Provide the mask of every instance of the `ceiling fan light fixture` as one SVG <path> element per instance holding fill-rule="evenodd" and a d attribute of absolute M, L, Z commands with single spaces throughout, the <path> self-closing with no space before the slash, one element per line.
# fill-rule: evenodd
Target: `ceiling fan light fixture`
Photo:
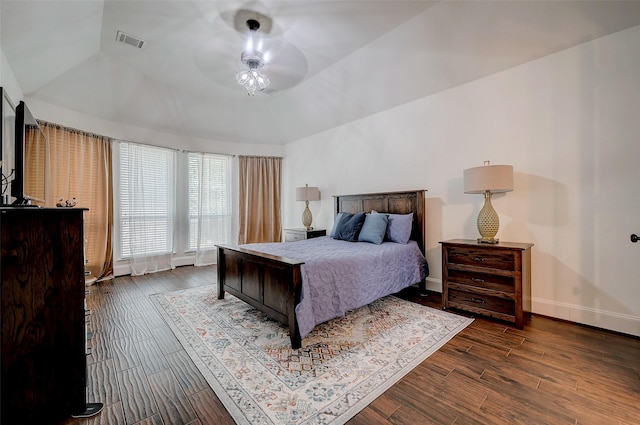
<path fill-rule="evenodd" d="M 270 82 L 269 78 L 265 75 L 261 74 L 256 68 L 240 71 L 236 76 L 236 80 L 240 85 L 244 86 L 250 96 L 255 95 L 255 90 L 263 90 L 268 87 Z"/>
<path fill-rule="evenodd" d="M 246 50 L 241 53 L 241 62 L 248 68 L 236 74 L 236 80 L 240 85 L 244 86 L 250 96 L 255 95 L 255 90 L 263 90 L 267 88 L 270 83 L 270 81 L 268 77 L 260 72 L 260 69 L 266 68 L 267 64 L 264 59 L 263 52 L 253 49 L 250 50 Z M 246 24 L 253 36 L 259 28 L 260 24 L 257 20 L 249 19 Z"/>

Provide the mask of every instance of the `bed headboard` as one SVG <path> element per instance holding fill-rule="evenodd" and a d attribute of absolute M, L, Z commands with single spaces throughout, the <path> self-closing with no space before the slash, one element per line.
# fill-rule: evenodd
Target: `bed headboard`
<path fill-rule="evenodd" d="M 400 214 L 404 214 L 413 213 L 413 223 L 411 239 L 416 241 L 423 254 L 425 254 L 426 229 L 425 214 L 425 190 L 411 191 L 365 194 L 343 195 L 334 196 L 334 216 L 341 212 L 354 213 L 363 211 L 368 213 L 372 210 L 383 213 Z"/>

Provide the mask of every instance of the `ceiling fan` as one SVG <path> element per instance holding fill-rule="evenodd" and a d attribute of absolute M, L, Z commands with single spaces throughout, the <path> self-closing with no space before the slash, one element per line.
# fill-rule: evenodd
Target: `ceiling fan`
<path fill-rule="evenodd" d="M 303 53 L 292 43 L 287 40 L 283 30 L 275 26 L 273 18 L 255 10 L 242 9 L 234 11 L 221 13 L 220 18 L 229 25 L 216 28 L 216 41 L 205 41 L 195 53 L 195 62 L 203 74 L 238 93 L 243 93 L 239 83 L 246 87 L 246 92 L 251 95 L 260 93 L 270 95 L 294 87 L 302 81 L 308 72 L 308 62 Z"/>
<path fill-rule="evenodd" d="M 260 23 L 254 19 L 248 19 L 246 22 L 249 32 L 246 49 L 242 51 L 240 61 L 248 68 L 239 72 L 236 76 L 236 81 L 241 85 L 245 87 L 249 95 L 255 95 L 256 90 L 264 90 L 270 85 L 270 80 L 268 76 L 260 73 L 268 68 L 268 63 L 262 51 L 262 47 L 256 31 L 260 28 Z"/>

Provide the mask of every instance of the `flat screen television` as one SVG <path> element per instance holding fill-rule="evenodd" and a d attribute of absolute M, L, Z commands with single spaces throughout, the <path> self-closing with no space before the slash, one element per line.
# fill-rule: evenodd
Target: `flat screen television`
<path fill-rule="evenodd" d="M 0 87 L 0 92 L 2 99 L 0 111 L 2 119 L 0 123 L 0 138 L 2 141 L 2 147 L 0 150 L 0 166 L 1 178 L 0 191 L 2 196 L 0 204 L 7 204 L 10 195 L 9 188 L 9 184 L 13 176 L 14 168 L 15 121 L 15 107 L 10 98 L 7 92 L 4 88 Z"/>
<path fill-rule="evenodd" d="M 12 205 L 21 206 L 44 204 L 46 195 L 45 189 L 46 153 L 46 138 L 41 128 L 23 101 L 21 101 L 16 108 L 15 135 L 15 169 L 14 178 L 11 184 L 11 195 L 15 200 Z"/>

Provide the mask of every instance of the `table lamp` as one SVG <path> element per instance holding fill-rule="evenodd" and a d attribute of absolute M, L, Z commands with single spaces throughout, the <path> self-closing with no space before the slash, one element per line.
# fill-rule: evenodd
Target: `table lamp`
<path fill-rule="evenodd" d="M 302 217 L 303 226 L 308 230 L 314 229 L 311 227 L 312 221 L 312 214 L 309 208 L 309 201 L 316 201 L 320 200 L 320 192 L 318 187 L 309 187 L 307 183 L 304 187 L 300 187 L 296 188 L 296 201 L 305 201 L 305 208 L 303 212 Z"/>
<path fill-rule="evenodd" d="M 477 217 L 477 227 L 481 237 L 476 240 L 480 243 L 489 243 L 494 244 L 499 242 L 495 237 L 499 228 L 499 218 L 497 213 L 491 203 L 491 197 L 493 193 L 501 193 L 508 192 L 513 190 L 513 167 L 509 165 L 490 165 L 488 161 L 483 161 L 485 165 L 464 170 L 464 192 L 472 194 L 484 194 L 485 198 L 485 202 Z"/>

